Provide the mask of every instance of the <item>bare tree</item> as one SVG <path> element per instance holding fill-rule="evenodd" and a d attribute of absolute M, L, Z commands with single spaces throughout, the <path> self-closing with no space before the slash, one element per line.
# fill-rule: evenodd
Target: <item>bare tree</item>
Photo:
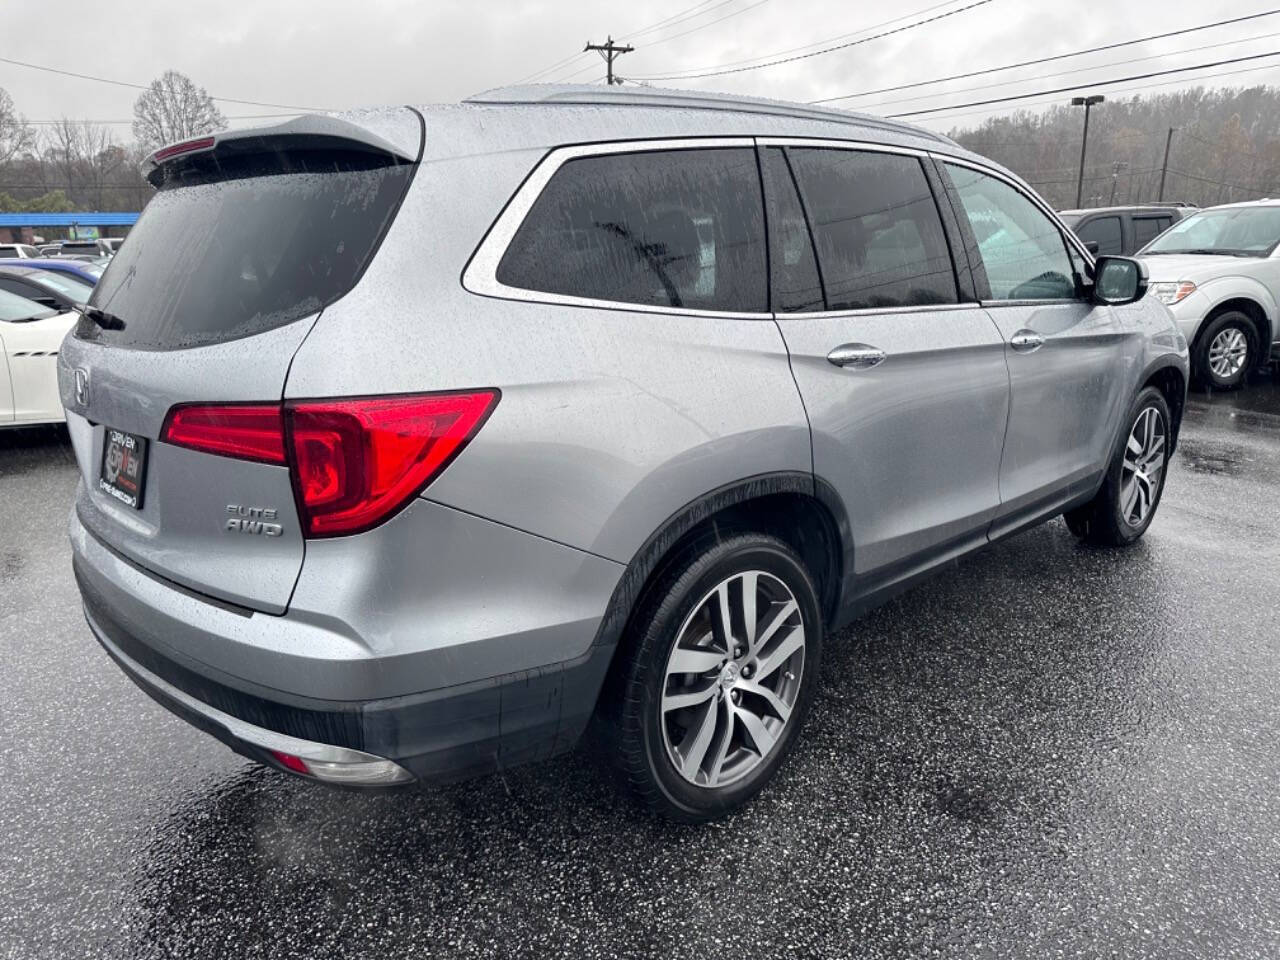
<path fill-rule="evenodd" d="M 149 152 L 165 144 L 226 128 L 226 121 L 204 88 L 197 87 L 191 79 L 176 71 L 168 70 L 135 100 L 133 130 L 134 136 L 140 146 Z"/>
<path fill-rule="evenodd" d="M 64 117 L 49 128 L 45 136 L 43 161 L 57 171 L 68 195 L 76 195 L 84 202 L 88 202 L 96 209 L 102 209 L 105 190 L 109 185 L 111 175 L 123 166 L 128 158 L 126 151 L 115 142 L 113 134 L 105 127 L 86 121 L 75 121 Z"/>
<path fill-rule="evenodd" d="M 0 164 L 6 164 L 12 159 L 34 148 L 35 142 L 34 132 L 23 116 L 19 114 L 11 97 L 4 89 L 0 87 Z"/>

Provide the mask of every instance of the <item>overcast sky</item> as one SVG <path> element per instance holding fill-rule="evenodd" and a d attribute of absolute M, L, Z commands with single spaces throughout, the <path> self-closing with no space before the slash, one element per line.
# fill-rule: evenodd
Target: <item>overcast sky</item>
<path fill-rule="evenodd" d="M 4 3 L 0 57 L 144 85 L 167 68 L 180 69 L 215 96 L 325 109 L 387 103 L 447 102 L 518 80 L 574 55 L 587 40 L 631 39 L 637 49 L 617 62 L 622 76 L 641 77 L 683 72 L 849 41 L 968 6 L 980 0 L 905 0 L 896 4 L 822 0 L 626 0 L 421 0 L 343 0 L 261 0 L 251 3 L 189 4 L 135 0 L 121 3 Z M 1268 9 L 1259 0 L 1224 0 L 1211 4 L 1189 0 L 1125 0 L 1103 3 L 984 0 L 978 6 L 898 34 L 784 65 L 708 78 L 657 83 L 805 101 L 922 80 L 1189 27 Z M 837 105 L 887 114 L 1280 50 L 1279 16 L 1032 68 L 907 91 L 841 100 Z M 29 119 L 128 120 L 137 90 L 0 63 L 0 84 Z M 1158 92 L 1197 82 L 1237 85 L 1280 82 L 1280 56 L 1270 60 L 1096 89 L 1112 96 L 1141 87 Z M 541 78 L 593 82 L 605 72 L 597 55 L 579 55 Z M 936 129 L 972 124 L 990 110 L 971 110 L 914 119 Z M 218 102 L 229 119 L 279 110 Z M 131 136 L 127 122 L 111 127 L 123 141 Z M 637 32 L 672 16 L 674 21 L 648 33 Z M 1026 105 L 1064 100 L 1058 94 Z M 971 89 L 1005 81 L 999 89 Z"/>

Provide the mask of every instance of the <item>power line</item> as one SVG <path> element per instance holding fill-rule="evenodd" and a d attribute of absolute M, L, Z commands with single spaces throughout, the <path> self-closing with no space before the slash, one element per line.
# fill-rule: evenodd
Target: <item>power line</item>
<path fill-rule="evenodd" d="M 1097 80 L 1034 92 L 946 106 L 929 108 L 901 113 L 888 115 L 892 119 L 897 119 L 943 112 L 948 110 L 992 105 L 1108 85 L 1180 73 L 1243 62 L 1251 61 L 1280 55 L 1280 50 L 1248 56 L 1226 59 L 1208 63 L 1140 74 L 1106 80 Z"/>
<path fill-rule="evenodd" d="M 142 90 L 149 89 L 150 84 L 141 84 L 74 72 L 38 64 L 0 57 L 0 63 L 4 63 L 50 73 L 135 89 Z M 246 105 L 287 109 L 309 112 L 321 111 L 325 108 L 310 107 L 254 101 L 241 99 L 211 96 L 210 99 L 219 101 Z"/>
<path fill-rule="evenodd" d="M 135 119 L 76 119 L 66 118 L 67 122 L 75 124 L 85 123 L 103 125 L 123 125 L 135 123 Z M 228 115 L 223 119 L 232 120 L 238 120 L 259 119 L 297 116 L 297 113 L 270 113 L 268 114 L 238 115 Z M 47 125 L 54 126 L 63 124 L 64 119 L 28 119 L 23 122 L 32 125 Z"/>
<path fill-rule="evenodd" d="M 1279 37 L 1280 32 L 1219 42 L 1167 53 L 1155 54 L 1057 72 L 1026 79 L 1046 80 L 1050 78 L 1069 76 L 1087 72 L 1154 60 L 1161 60 L 1180 55 Z M 1016 83 L 1025 82 L 1025 80 L 1007 80 L 994 83 L 936 93 L 922 95 L 858 106 L 859 110 L 873 110 L 877 108 L 945 96 L 1003 87 Z"/>
<path fill-rule="evenodd" d="M 662 26 L 675 26 L 700 18 L 738 0 L 720 0 L 709 7 L 679 18 L 670 18 L 650 28 L 626 35 L 621 39 L 629 41 L 650 32 Z M 646 49 L 669 41 L 712 25 L 730 17 L 746 12 L 747 8 L 731 12 L 673 36 L 656 40 L 645 45 Z M 590 70 L 591 66 L 579 68 L 569 74 L 562 76 L 558 82 L 565 82 Z M 759 0 L 753 7 L 766 0 Z"/>
<path fill-rule="evenodd" d="M 1205 78 L 1193 78 L 1197 80 L 1211 79 L 1216 80 L 1225 77 L 1276 69 L 1276 65 L 1272 64 L 1264 65 L 1217 73 Z M 1112 95 L 1119 94 L 1127 94 L 1138 91 L 1170 86 L 1184 82 L 1180 79 L 1161 81 L 1149 84 L 1143 84 L 1112 91 Z M 930 117 L 924 118 L 918 123 L 939 122 L 949 122 L 963 117 L 993 112 L 987 109 L 976 109 L 944 117 Z M 1057 97 L 1051 97 L 1035 103 L 1027 104 L 1027 106 L 1040 106 L 1057 102 Z"/>
<path fill-rule="evenodd" d="M 810 101 L 815 104 L 897 91 L 956 80 L 965 79 L 1002 71 L 1041 64 L 1168 38 L 1222 26 L 1231 25 L 1274 15 L 1280 12 L 1279 8 L 1244 16 L 1110 44 L 1056 55 L 929 80 L 915 82 Z"/>
<path fill-rule="evenodd" d="M 645 45 L 645 50 L 680 38 L 709 27 L 728 19 L 745 13 L 769 1 L 767 0 L 757 0 L 747 6 L 737 10 L 729 12 L 721 16 L 672 36 L 661 39 Z M 567 80 L 586 72 L 584 68 L 561 79 Z M 648 80 L 653 78 L 642 76 L 635 79 L 640 80 Z"/>
<path fill-rule="evenodd" d="M 622 35 L 619 39 L 626 40 L 631 39 L 649 32 L 681 16 L 686 13 L 715 2 L 717 0 L 702 0 L 692 6 L 684 8 L 675 14 L 656 22 L 633 33 Z M 584 51 L 579 51 L 558 61 L 550 66 L 535 71 L 513 82 L 517 85 L 529 82 L 538 77 L 551 73 L 562 66 L 583 56 Z M 729 0 L 721 0 L 721 2 L 729 2 Z"/>
<path fill-rule="evenodd" d="M 952 4 L 956 0 L 945 0 L 916 11 L 832 37 L 826 37 L 820 40 L 777 51 L 762 55 L 708 65 L 715 68 L 727 67 L 753 63 L 796 52 L 806 50 L 836 41 L 840 41 L 905 20 L 925 14 Z M 699 67 L 688 70 L 699 70 L 707 68 Z"/>
<path fill-rule="evenodd" d="M 814 51 L 752 65 L 721 69 L 697 73 L 684 73 L 664 75 L 645 75 L 638 78 L 646 80 L 686 80 L 734 74 L 799 61 L 856 46 L 932 23 L 990 3 L 992 0 L 976 0 L 966 5 L 927 18 L 867 37 L 828 47 Z"/>

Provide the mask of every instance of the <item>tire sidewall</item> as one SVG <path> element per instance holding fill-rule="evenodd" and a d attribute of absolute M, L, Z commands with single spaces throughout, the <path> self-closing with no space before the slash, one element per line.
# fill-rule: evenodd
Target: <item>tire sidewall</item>
<path fill-rule="evenodd" d="M 821 659 L 823 626 L 812 577 L 790 549 L 770 536 L 745 534 L 716 545 L 695 558 L 669 588 L 650 617 L 641 642 L 645 676 L 636 678 L 643 760 L 649 776 L 667 803 L 686 819 L 702 819 L 736 808 L 757 793 L 773 776 L 786 757 L 799 734 L 816 689 Z M 723 580 L 747 569 L 760 569 L 778 577 L 790 589 L 799 606 L 806 637 L 804 666 L 800 688 L 789 722 L 769 756 L 741 780 L 720 788 L 699 787 L 686 781 L 673 766 L 666 750 L 660 706 L 667 661 L 683 624 L 703 598 Z"/>
<path fill-rule="evenodd" d="M 1197 372 L 1201 381 L 1215 390 L 1232 390 L 1241 386 L 1255 364 L 1257 352 L 1257 335 L 1252 322 L 1249 317 L 1238 311 L 1229 311 L 1216 317 L 1207 325 L 1199 339 L 1196 355 Z M 1240 371 L 1230 380 L 1223 380 L 1214 375 L 1210 367 L 1209 354 L 1213 340 L 1227 327 L 1237 328 L 1244 334 L 1247 345 L 1246 360 Z"/>
<path fill-rule="evenodd" d="M 1108 490 L 1107 505 L 1111 513 L 1111 521 L 1121 538 L 1128 542 L 1135 541 L 1144 534 L 1154 519 L 1161 501 L 1168 474 L 1172 440 L 1172 425 L 1169 407 L 1162 393 L 1154 387 L 1147 387 L 1137 397 L 1129 410 L 1121 436 L 1108 471 L 1107 480 Z M 1152 507 L 1144 521 L 1138 526 L 1131 526 L 1123 515 L 1121 499 L 1125 448 L 1138 418 L 1146 409 L 1155 407 L 1162 420 L 1165 436 L 1163 464 Z"/>

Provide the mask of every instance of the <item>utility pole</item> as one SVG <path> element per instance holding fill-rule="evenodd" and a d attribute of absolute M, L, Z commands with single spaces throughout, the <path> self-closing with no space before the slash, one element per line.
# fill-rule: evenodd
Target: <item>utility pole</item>
<path fill-rule="evenodd" d="M 1113 173 L 1109 205 L 1114 206 L 1119 173 L 1124 169 L 1128 169 L 1129 165 L 1127 161 L 1113 161 Z"/>
<path fill-rule="evenodd" d="M 1083 178 L 1086 154 L 1090 112 L 1092 106 L 1104 102 L 1105 98 L 1101 95 L 1093 95 L 1085 97 L 1075 97 L 1069 102 L 1074 106 L 1083 106 L 1085 110 L 1079 173 L 1076 200 L 1076 207 L 1080 208 L 1082 200 Z"/>
<path fill-rule="evenodd" d="M 1162 165 L 1157 202 L 1163 202 L 1172 138 L 1176 128 L 1169 128 L 1167 135 L 1163 161 Z"/>
<path fill-rule="evenodd" d="M 622 79 L 615 79 L 613 68 L 613 62 L 619 56 L 633 51 L 634 47 L 630 45 L 622 46 L 615 45 L 610 35 L 604 45 L 593 44 L 589 42 L 584 48 L 584 52 L 595 51 L 600 53 L 607 63 L 607 85 L 622 84 Z"/>

